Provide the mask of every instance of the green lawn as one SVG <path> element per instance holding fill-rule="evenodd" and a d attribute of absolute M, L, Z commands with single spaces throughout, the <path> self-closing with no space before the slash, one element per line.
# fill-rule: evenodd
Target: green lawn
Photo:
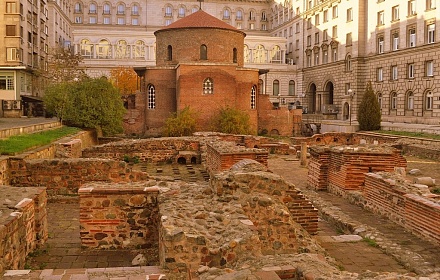
<path fill-rule="evenodd" d="M 52 130 L 45 131 L 31 134 L 25 134 L 14 136 L 8 137 L 10 138 L 0 140 L 0 154 L 5 155 L 12 155 L 23 152 L 30 149 L 46 145 L 63 137 L 77 133 L 81 129 L 73 127 L 65 127 Z"/>
<path fill-rule="evenodd" d="M 431 139 L 440 140 L 440 135 L 434 134 L 425 133 L 419 132 L 414 132 L 396 131 L 388 131 L 380 130 L 374 132 L 385 134 L 394 135 L 411 137 L 426 138 Z"/>

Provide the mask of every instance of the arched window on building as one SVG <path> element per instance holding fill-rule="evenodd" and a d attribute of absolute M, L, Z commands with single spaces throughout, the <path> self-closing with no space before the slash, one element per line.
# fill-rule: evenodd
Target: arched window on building
<path fill-rule="evenodd" d="M 223 11 L 223 19 L 228 19 L 226 20 L 230 19 L 230 10 L 227 8 L 226 7 Z"/>
<path fill-rule="evenodd" d="M 397 108 L 397 104 L 398 102 L 397 98 L 397 94 L 396 92 L 392 92 L 390 95 L 390 109 L 392 110 L 396 110 Z"/>
<path fill-rule="evenodd" d="M 124 15 L 125 13 L 125 5 L 123 4 L 119 4 L 117 7 L 117 14 L 120 15 Z"/>
<path fill-rule="evenodd" d="M 173 15 L 172 12 L 172 7 L 170 6 L 166 6 L 165 9 L 165 16 L 167 17 L 171 17 Z"/>
<path fill-rule="evenodd" d="M 155 89 L 154 85 L 150 84 L 148 86 L 148 109 L 155 109 L 156 105 L 155 94 Z"/>
<path fill-rule="evenodd" d="M 274 96 L 278 96 L 279 94 L 279 82 L 278 80 L 274 80 L 273 83 L 273 94 Z"/>
<path fill-rule="evenodd" d="M 250 108 L 252 109 L 256 109 L 256 92 L 257 90 L 255 85 L 254 85 L 251 90 L 250 103 Z"/>
<path fill-rule="evenodd" d="M 186 10 L 184 6 L 180 6 L 178 10 L 178 17 L 185 17 L 185 14 Z"/>
<path fill-rule="evenodd" d="M 167 50 L 167 59 L 168 61 L 172 61 L 173 57 L 172 56 L 172 46 L 170 45 L 168 45 Z"/>
<path fill-rule="evenodd" d="M 203 94 L 211 94 L 215 93 L 213 91 L 214 87 L 213 84 L 213 80 L 210 78 L 206 78 L 203 83 Z"/>
<path fill-rule="evenodd" d="M 105 39 L 101 39 L 98 45 L 97 56 L 98 58 L 102 58 L 107 59 L 112 57 L 111 50 L 111 46 L 108 40 Z"/>
<path fill-rule="evenodd" d="M 103 14 L 107 15 L 111 13 L 111 8 L 110 4 L 107 3 L 103 5 Z"/>
<path fill-rule="evenodd" d="M 240 9 L 236 11 L 236 20 L 239 21 L 243 20 L 243 14 L 242 9 L 241 11 Z"/>
<path fill-rule="evenodd" d="M 425 94 L 425 110 L 432 110 L 433 108 L 433 101 L 434 99 L 432 91 L 427 91 Z"/>
<path fill-rule="evenodd" d="M 82 4 L 78 2 L 76 4 L 75 2 L 74 9 L 74 13 L 82 13 Z"/>
<path fill-rule="evenodd" d="M 96 14 L 97 12 L 97 7 L 95 3 L 91 3 L 89 6 L 89 14 Z"/>
<path fill-rule="evenodd" d="M 290 80 L 289 83 L 289 90 L 288 95 L 290 96 L 294 96 L 295 94 L 295 82 L 292 80 Z"/>
<path fill-rule="evenodd" d="M 406 103 L 407 107 L 406 105 L 407 108 L 405 109 L 409 110 L 413 110 L 414 108 L 414 95 L 412 91 L 409 91 L 407 94 L 406 102 L 407 104 Z"/>
<path fill-rule="evenodd" d="M 136 4 L 135 3 L 132 7 L 131 12 L 132 15 L 139 15 L 139 6 Z"/>
<path fill-rule="evenodd" d="M 200 60 L 205 60 L 209 59 L 207 57 L 207 46 L 203 44 L 203 45 L 200 46 Z"/>
<path fill-rule="evenodd" d="M 276 45 L 272 48 L 271 53 L 271 62 L 276 63 L 281 63 L 282 58 L 280 46 Z"/>
<path fill-rule="evenodd" d="M 237 49 L 235 48 L 233 48 L 233 63 L 237 63 Z"/>
<path fill-rule="evenodd" d="M 94 46 L 88 39 L 82 39 L 80 43 L 80 51 L 81 55 L 85 58 L 93 58 Z"/>

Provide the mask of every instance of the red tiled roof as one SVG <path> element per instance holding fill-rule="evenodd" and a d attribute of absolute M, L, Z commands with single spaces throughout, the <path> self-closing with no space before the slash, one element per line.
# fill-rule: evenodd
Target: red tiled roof
<path fill-rule="evenodd" d="M 165 27 L 161 30 L 173 29 L 184 28 L 213 28 L 226 29 L 230 30 L 239 31 L 239 30 L 232 26 L 203 11 L 204 10 L 200 10 L 183 18 Z"/>

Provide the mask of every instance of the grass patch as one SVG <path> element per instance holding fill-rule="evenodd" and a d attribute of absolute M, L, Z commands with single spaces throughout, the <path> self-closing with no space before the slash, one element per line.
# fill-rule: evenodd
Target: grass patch
<path fill-rule="evenodd" d="M 373 132 L 384 134 L 393 135 L 410 137 L 425 138 L 429 139 L 440 140 L 440 135 L 434 134 L 425 133 L 421 132 L 415 132 L 397 131 L 391 131 L 379 130 Z"/>
<path fill-rule="evenodd" d="M 57 129 L 44 131 L 36 133 L 29 134 L 25 134 L 14 136 L 8 137 L 10 138 L 0 140 L 0 155 L 12 155 L 23 152 L 30 149 L 46 145 L 63 137 L 77 133 L 81 129 L 73 127 L 67 127 L 65 126 Z"/>
<path fill-rule="evenodd" d="M 379 246 L 375 240 L 367 237 L 364 237 L 363 240 L 364 241 L 370 246 L 375 247 L 379 247 Z"/>

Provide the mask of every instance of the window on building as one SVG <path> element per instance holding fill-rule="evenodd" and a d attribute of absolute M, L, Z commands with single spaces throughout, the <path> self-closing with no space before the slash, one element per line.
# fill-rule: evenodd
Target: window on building
<path fill-rule="evenodd" d="M 144 50 L 146 49 L 145 42 L 141 40 L 137 40 L 135 44 L 134 57 L 135 58 L 145 58 L 146 51 Z"/>
<path fill-rule="evenodd" d="M 433 93 L 431 91 L 427 91 L 425 94 L 425 109 L 428 110 L 432 110 L 433 108 L 433 99 L 434 101 Z"/>
<path fill-rule="evenodd" d="M 346 71 L 352 71 L 352 65 L 351 56 L 349 55 L 348 54 L 346 58 L 345 65 Z"/>
<path fill-rule="evenodd" d="M 104 4 L 103 7 L 103 14 L 110 14 L 111 12 L 111 8 L 109 4 Z"/>
<path fill-rule="evenodd" d="M 166 19 L 165 22 L 165 26 L 167 26 L 171 24 L 172 22 L 172 20 L 170 19 Z"/>
<path fill-rule="evenodd" d="M 265 11 L 262 11 L 261 18 L 262 21 L 267 21 L 267 15 Z"/>
<path fill-rule="evenodd" d="M 383 68 L 381 67 L 379 68 L 377 68 L 377 81 L 379 82 L 383 81 Z"/>
<path fill-rule="evenodd" d="M 337 38 L 337 29 L 338 31 L 336 24 L 334 27 L 333 25 L 332 32 L 332 38 Z"/>
<path fill-rule="evenodd" d="M 80 16 L 76 16 L 74 20 L 75 23 L 82 23 L 82 17 Z"/>
<path fill-rule="evenodd" d="M 433 22 L 432 24 L 428 24 L 427 27 L 427 43 L 430 44 L 435 42 L 435 25 Z"/>
<path fill-rule="evenodd" d="M 7 61 L 21 61 L 22 53 L 21 49 L 15 48 L 8 48 L 10 47 L 6 48 L 7 53 L 6 55 Z"/>
<path fill-rule="evenodd" d="M 237 48 L 233 48 L 233 63 L 237 63 Z"/>
<path fill-rule="evenodd" d="M 168 45 L 167 50 L 167 59 L 168 61 L 172 61 L 173 60 L 172 47 L 171 45 Z"/>
<path fill-rule="evenodd" d="M 278 96 L 279 94 L 279 82 L 278 80 L 274 80 L 273 83 L 273 94 L 274 96 Z"/>
<path fill-rule="evenodd" d="M 120 15 L 125 14 L 125 5 L 121 4 L 120 3 L 117 7 L 117 14 L 118 14 Z"/>
<path fill-rule="evenodd" d="M 104 17 L 103 20 L 103 24 L 110 24 L 110 18 L 108 17 Z"/>
<path fill-rule="evenodd" d="M 384 15 L 384 11 L 379 11 L 377 14 L 377 25 L 380 26 L 384 25 L 385 24 Z"/>
<path fill-rule="evenodd" d="M 392 21 L 398 21 L 400 19 L 399 12 L 399 5 L 395 6 L 393 6 L 392 9 Z"/>
<path fill-rule="evenodd" d="M 314 63 L 315 67 L 317 65 L 319 65 L 319 51 L 318 51 L 314 53 Z"/>
<path fill-rule="evenodd" d="M 399 32 L 398 34 L 397 32 L 392 34 L 392 50 L 395 51 L 399 49 Z"/>
<path fill-rule="evenodd" d="M 328 22 L 328 10 L 324 10 L 323 13 L 323 21 L 324 23 Z"/>
<path fill-rule="evenodd" d="M 379 36 L 378 39 L 378 45 L 377 52 L 380 54 L 384 53 L 384 38 L 383 36 Z"/>
<path fill-rule="evenodd" d="M 379 104 L 379 108 L 382 109 L 383 107 L 383 102 L 382 93 L 378 93 L 377 95 L 377 99 Z"/>
<path fill-rule="evenodd" d="M 307 46 L 310 47 L 311 45 L 311 35 L 308 35 L 307 38 Z"/>
<path fill-rule="evenodd" d="M 311 67 L 312 61 L 311 54 L 307 54 L 306 57 L 306 67 Z"/>
<path fill-rule="evenodd" d="M 320 23 L 319 14 L 316 14 L 315 17 L 315 26 L 318 26 Z"/>
<path fill-rule="evenodd" d="M 257 90 L 255 84 L 251 89 L 250 104 L 250 108 L 252 109 L 256 109 L 256 92 Z"/>
<path fill-rule="evenodd" d="M 351 46 L 352 44 L 352 33 L 350 32 L 351 33 L 347 33 L 346 36 L 346 44 L 347 46 Z"/>
<path fill-rule="evenodd" d="M 200 60 L 205 60 L 209 59 L 207 57 L 207 46 L 203 44 L 203 45 L 200 46 Z"/>
<path fill-rule="evenodd" d="M 408 16 L 411 16 L 416 15 L 416 1 L 414 0 L 409 0 L 408 3 Z"/>
<path fill-rule="evenodd" d="M 349 22 L 353 21 L 353 10 L 354 9 L 350 8 L 348 9 L 347 10 L 347 22 Z"/>
<path fill-rule="evenodd" d="M 410 63 L 407 65 L 408 73 L 408 78 L 411 79 L 415 78 L 415 67 L 414 63 Z"/>
<path fill-rule="evenodd" d="M 407 102 L 406 106 L 407 104 L 407 110 L 413 110 L 414 108 L 414 95 L 412 91 L 410 91 L 407 93 L 406 104 Z"/>
<path fill-rule="evenodd" d="M 170 6 L 166 6 L 165 9 L 165 16 L 167 17 L 171 17 L 172 15 L 172 7 Z"/>
<path fill-rule="evenodd" d="M 74 8 L 74 13 L 82 13 L 82 7 L 81 3 L 77 3 L 79 2 L 75 3 Z"/>
<path fill-rule="evenodd" d="M 263 23 L 262 25 L 261 23 L 261 30 L 262 30 L 266 31 L 267 29 L 267 25 Z"/>
<path fill-rule="evenodd" d="M 94 45 L 87 39 L 82 39 L 80 43 L 80 51 L 82 56 L 86 58 L 92 58 L 93 56 L 94 49 Z"/>
<path fill-rule="evenodd" d="M 397 94 L 396 92 L 392 92 L 390 96 L 390 109 L 392 110 L 396 110 L 397 108 L 398 103 Z"/>
<path fill-rule="evenodd" d="M 230 19 L 230 13 L 229 9 L 224 9 L 223 14 L 223 19 Z"/>
<path fill-rule="evenodd" d="M 290 96 L 294 96 L 295 94 L 295 82 L 292 80 L 290 80 L 289 83 L 289 88 L 288 95 Z"/>
<path fill-rule="evenodd" d="M 97 7 L 95 3 L 91 3 L 89 6 L 89 14 L 96 14 L 97 12 Z"/>
<path fill-rule="evenodd" d="M 293 36 L 293 29 L 292 25 L 289 29 L 289 35 L 290 37 Z"/>
<path fill-rule="evenodd" d="M 426 61 L 425 63 L 426 71 L 426 76 L 429 77 L 435 76 L 434 75 L 434 63 L 431 59 L 430 61 Z"/>
<path fill-rule="evenodd" d="M 249 20 L 254 21 L 255 21 L 255 11 L 254 10 L 250 10 L 249 13 Z"/>
<path fill-rule="evenodd" d="M 240 20 L 239 21 L 243 20 L 243 12 L 241 10 L 237 10 L 236 13 L 236 20 Z"/>
<path fill-rule="evenodd" d="M 97 22 L 97 18 L 95 16 L 91 16 L 90 18 L 89 16 L 89 23 L 92 24 L 96 24 Z"/>
<path fill-rule="evenodd" d="M 307 21 L 307 29 L 311 29 L 312 25 L 311 20 L 311 18 L 308 18 Z"/>
<path fill-rule="evenodd" d="M 14 76 L 12 75 L 6 75 L 2 74 L 1 76 L 0 74 L 0 90 L 14 90 Z"/>
<path fill-rule="evenodd" d="M 6 25 L 6 36 L 16 36 L 16 25 Z"/>
<path fill-rule="evenodd" d="M 119 40 L 116 45 L 115 48 L 115 58 L 121 59 L 125 58 L 129 58 L 130 54 L 129 53 L 129 49 L 127 43 L 127 41 L 123 40 Z"/>
<path fill-rule="evenodd" d="M 435 0 L 426 0 L 426 10 L 430 10 L 435 8 Z"/>
<path fill-rule="evenodd" d="M 323 50 L 322 55 L 322 63 L 324 64 L 328 63 L 328 50 Z"/>
<path fill-rule="evenodd" d="M 408 37 L 409 47 L 415 47 L 416 45 L 416 29 L 414 28 L 410 28 L 408 31 Z"/>
<path fill-rule="evenodd" d="M 155 109 L 156 105 L 155 94 L 155 89 L 154 85 L 149 84 L 148 87 L 148 109 Z"/>
<path fill-rule="evenodd" d="M 131 25 L 139 25 L 139 19 L 137 18 L 132 18 L 131 23 Z"/>
<path fill-rule="evenodd" d="M 185 17 L 185 7 L 181 6 L 180 5 L 178 12 L 178 17 Z"/>
<path fill-rule="evenodd" d="M 317 43 L 318 45 L 320 41 L 319 40 L 319 32 L 316 32 L 315 35 L 315 42 L 314 40 L 315 46 Z"/>
<path fill-rule="evenodd" d="M 397 65 L 393 65 L 392 67 L 391 65 L 391 80 L 397 80 L 398 78 L 398 69 Z"/>
<path fill-rule="evenodd" d="M 206 78 L 203 83 L 203 94 L 211 94 L 215 93 L 213 91 L 214 88 L 213 85 L 213 80 L 210 78 Z"/>
<path fill-rule="evenodd" d="M 295 42 L 295 50 L 299 50 L 299 44 L 300 46 L 299 41 L 299 40 L 298 38 Z"/>
<path fill-rule="evenodd" d="M 194 13 L 198 11 L 199 9 L 199 7 L 194 7 L 191 9 L 191 13 Z"/>
<path fill-rule="evenodd" d="M 12 14 L 17 13 L 17 3 L 15 2 L 6 2 L 6 13 L 8 14 Z"/>
<path fill-rule="evenodd" d="M 328 30 L 326 29 L 324 30 L 323 31 L 323 40 L 324 42 L 328 40 Z"/>
<path fill-rule="evenodd" d="M 332 9 L 332 16 L 333 18 L 337 18 L 338 16 L 338 6 L 336 5 L 337 6 L 333 6 Z"/>
<path fill-rule="evenodd" d="M 298 23 L 296 23 L 295 28 L 295 32 L 298 33 L 300 32 L 300 24 Z"/>
<path fill-rule="evenodd" d="M 337 62 L 338 58 L 338 49 L 336 48 L 332 48 L 332 60 L 333 62 Z"/>
<path fill-rule="evenodd" d="M 134 15 L 139 15 L 139 6 L 136 4 L 134 4 L 131 9 L 131 14 Z"/>
<path fill-rule="evenodd" d="M 117 24 L 120 25 L 124 25 L 125 23 L 125 18 L 121 17 L 118 17 L 117 20 Z"/>

